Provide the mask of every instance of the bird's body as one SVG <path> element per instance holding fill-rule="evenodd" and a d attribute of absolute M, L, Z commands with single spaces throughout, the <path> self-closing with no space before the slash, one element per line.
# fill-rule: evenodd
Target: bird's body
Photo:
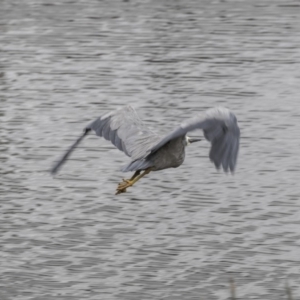
<path fill-rule="evenodd" d="M 94 131 L 97 135 L 105 138 L 131 158 L 131 162 L 121 169 L 123 172 L 136 171 L 132 178 L 119 184 L 117 190 L 117 194 L 124 192 L 138 180 L 151 171 L 157 171 L 169 168 L 174 168 L 178 167 L 183 163 L 185 156 L 185 147 L 189 144 L 201 139 L 192 139 L 187 136 L 187 132 L 202 128 L 205 138 L 212 144 L 209 156 L 218 169 L 222 166 L 224 170 L 233 172 L 235 168 L 239 146 L 239 139 L 240 133 L 235 115 L 227 109 L 219 107 L 207 110 L 204 114 L 199 114 L 183 123 L 172 132 L 164 136 L 160 136 L 145 126 L 131 106 L 126 106 L 118 110 L 113 111 L 98 118 L 85 128 L 83 135 L 75 142 L 60 160 L 56 164 L 51 171 L 54 175 L 66 160 L 71 153 L 81 141 L 90 131 Z M 145 172 L 140 175 L 141 170 Z"/>
<path fill-rule="evenodd" d="M 185 157 L 185 148 L 187 144 L 186 140 L 186 136 L 182 136 L 170 141 L 154 153 L 148 157 L 148 160 L 153 164 L 152 169 L 152 171 L 157 171 L 169 168 L 176 168 L 180 166 L 184 161 Z"/>

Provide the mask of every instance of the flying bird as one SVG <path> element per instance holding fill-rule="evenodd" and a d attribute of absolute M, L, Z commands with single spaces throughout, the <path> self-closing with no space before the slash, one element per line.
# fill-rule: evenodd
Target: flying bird
<path fill-rule="evenodd" d="M 211 144 L 209 157 L 217 169 L 223 168 L 225 172 L 234 171 L 236 165 L 239 147 L 239 143 L 240 131 L 237 122 L 236 116 L 228 109 L 221 107 L 217 107 L 209 109 L 203 113 L 200 113 L 182 123 L 182 124 L 166 135 L 162 136 L 154 132 L 147 127 L 138 116 L 135 110 L 129 105 L 110 112 L 96 119 L 85 128 L 83 133 L 79 138 L 67 151 L 59 161 L 54 165 L 51 171 L 53 175 L 57 173 L 69 156 L 87 134 L 94 131 L 97 136 L 103 137 L 108 140 L 117 148 L 122 151 L 131 158 L 130 163 L 124 166 L 120 171 L 127 172 L 135 172 L 130 179 L 124 179 L 117 187 L 116 194 L 124 193 L 130 187 L 143 177 L 153 171 L 157 171 L 169 168 L 177 168 L 182 164 L 185 158 L 185 149 L 188 145 L 201 140 L 189 137 L 186 133 L 198 129 L 202 129 L 205 137 Z"/>

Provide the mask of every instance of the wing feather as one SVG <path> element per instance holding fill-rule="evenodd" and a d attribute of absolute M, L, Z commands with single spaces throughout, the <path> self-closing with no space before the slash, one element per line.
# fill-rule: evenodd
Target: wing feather
<path fill-rule="evenodd" d="M 111 142 L 116 147 L 134 160 L 146 155 L 153 146 L 162 138 L 146 127 L 132 107 L 128 105 L 120 109 L 111 112 L 103 116 L 98 118 L 90 124 L 87 128 L 93 130 L 98 136 L 103 137 Z"/>
<path fill-rule="evenodd" d="M 211 147 L 209 155 L 210 160 L 214 163 L 217 169 L 218 169 L 222 166 L 226 173 L 229 169 L 232 173 L 235 169 L 238 153 L 240 132 L 235 115 L 226 108 L 218 107 L 207 110 L 204 114 L 200 114 L 188 120 L 169 134 L 162 138 L 155 146 L 151 148 L 149 153 L 144 157 L 147 157 L 158 150 L 171 140 L 187 134 L 190 131 L 198 129 L 202 129 L 206 139 L 211 142 Z"/>

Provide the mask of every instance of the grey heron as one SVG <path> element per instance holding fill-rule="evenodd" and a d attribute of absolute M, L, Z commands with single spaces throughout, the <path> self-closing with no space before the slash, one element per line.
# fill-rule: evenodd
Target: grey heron
<path fill-rule="evenodd" d="M 219 107 L 212 108 L 203 113 L 198 114 L 184 122 L 179 126 L 165 136 L 160 136 L 145 126 L 133 108 L 129 105 L 116 110 L 112 111 L 96 119 L 85 128 L 83 133 L 79 138 L 67 151 L 64 155 L 54 166 L 51 171 L 54 176 L 75 148 L 89 132 L 94 131 L 97 136 L 103 137 L 108 140 L 117 148 L 122 151 L 131 158 L 130 163 L 124 166 L 121 171 L 126 172 L 133 171 L 135 172 L 130 179 L 125 179 L 117 186 L 116 195 L 124 192 L 144 176 L 152 171 L 157 171 L 172 167 L 173 168 L 179 167 L 183 163 L 185 156 L 185 147 L 190 144 L 200 140 L 186 136 L 188 132 L 198 129 L 203 129 L 204 137 L 211 143 L 211 147 L 209 157 L 217 169 L 223 168 L 225 172 L 234 171 L 238 155 L 240 131 L 238 126 L 236 117 L 232 112 L 225 108 Z"/>

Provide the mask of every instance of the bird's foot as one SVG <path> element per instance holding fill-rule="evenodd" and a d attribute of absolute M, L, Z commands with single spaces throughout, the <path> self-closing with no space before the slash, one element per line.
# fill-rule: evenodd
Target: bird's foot
<path fill-rule="evenodd" d="M 121 193 L 125 193 L 127 188 L 133 185 L 133 182 L 129 180 L 125 179 L 123 179 L 123 182 L 119 183 L 119 184 L 116 191 L 116 195 L 120 194 Z"/>
<path fill-rule="evenodd" d="M 126 188 L 124 189 L 119 189 L 119 187 L 118 187 L 116 192 L 115 195 L 122 194 L 120 193 L 125 193 L 126 192 Z"/>

